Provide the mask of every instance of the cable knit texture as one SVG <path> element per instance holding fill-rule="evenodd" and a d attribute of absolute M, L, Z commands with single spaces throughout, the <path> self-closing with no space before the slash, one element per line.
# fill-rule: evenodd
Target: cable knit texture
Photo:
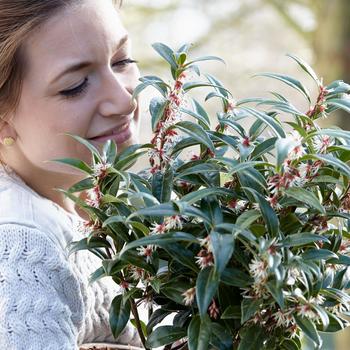
<path fill-rule="evenodd" d="M 78 229 L 81 218 L 69 213 L 55 203 L 39 195 L 30 188 L 8 167 L 4 168 L 0 165 L 0 342 L 1 348 L 13 350 L 24 350 L 61 349 L 74 350 L 84 343 L 94 343 L 103 342 L 136 345 L 140 345 L 134 326 L 128 325 L 122 335 L 116 341 L 111 333 L 109 325 L 109 308 L 114 296 L 121 292 L 110 278 L 103 278 L 89 285 L 88 280 L 91 273 L 101 266 L 101 260 L 88 251 L 79 251 L 68 257 L 67 243 L 84 238 Z"/>

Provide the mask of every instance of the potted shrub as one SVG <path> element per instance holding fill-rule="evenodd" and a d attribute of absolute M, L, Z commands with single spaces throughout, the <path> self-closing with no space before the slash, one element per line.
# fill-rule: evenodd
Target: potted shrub
<path fill-rule="evenodd" d="M 317 122 L 339 109 L 350 112 L 349 85 L 339 80 L 325 86 L 308 64 L 298 57 L 289 55 L 317 85 L 318 95 L 313 99 L 301 82 L 292 77 L 274 73 L 260 74 L 286 84 L 300 93 L 310 105 L 307 111 L 301 111 L 279 92 L 273 92 L 270 98 L 252 98 L 235 101 L 228 90 L 213 76 L 201 73 L 198 63 L 205 60 L 221 60 L 212 56 L 190 59 L 188 44 L 175 51 L 159 42 L 152 47 L 169 63 L 173 83 L 169 83 L 156 76 L 144 76 L 134 92 L 135 96 L 148 87 L 155 88 L 158 95 L 151 100 L 150 109 L 153 137 L 149 144 L 132 146 L 118 154 L 115 143 L 108 140 L 101 153 L 91 144 L 78 136 L 70 135 L 90 149 L 92 156 L 91 165 L 75 159 L 55 160 L 78 168 L 87 174 L 87 178 L 64 192 L 90 215 L 85 225 L 86 236 L 80 241 L 70 243 L 70 252 L 87 249 L 101 258 L 101 266 L 92 276 L 91 281 L 108 276 L 125 290 L 113 300 L 110 312 L 110 326 L 116 338 L 131 317 L 146 349 L 163 346 L 167 349 L 301 349 L 301 334 L 308 336 L 319 350 L 322 346 L 320 332 L 335 332 L 348 326 L 345 316 L 349 313 L 349 255 L 350 245 L 348 229 L 350 202 L 350 167 L 346 164 L 350 158 L 350 132 L 335 127 L 324 129 Z M 216 116 L 209 116 L 203 104 L 190 97 L 192 90 L 207 86 L 213 89 L 204 100 L 216 98 L 220 106 Z M 140 174 L 127 170 L 141 157 L 148 157 L 150 166 Z M 149 305 L 149 319 L 147 324 L 140 320 L 137 307 L 143 303 Z M 75 193 L 84 190 L 88 191 L 89 199 L 83 202 Z M 174 315 L 170 325 L 158 325 L 167 315 Z M 248 118 L 253 119 L 252 127 L 245 129 L 240 122 Z M 195 150 L 191 157 L 186 156 L 188 149 Z M 210 125 L 216 119 L 214 128 Z"/>

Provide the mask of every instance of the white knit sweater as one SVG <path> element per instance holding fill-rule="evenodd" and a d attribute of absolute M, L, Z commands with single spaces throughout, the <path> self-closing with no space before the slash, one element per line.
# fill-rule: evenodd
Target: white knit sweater
<path fill-rule="evenodd" d="M 0 164 L 0 348 L 9 350 L 40 350 L 45 349 L 74 350 L 84 343 L 103 342 L 140 345 L 134 328 L 130 324 L 116 342 L 112 335 L 109 326 L 109 307 L 113 298 L 118 292 L 117 287 L 109 277 L 103 278 L 88 286 L 88 276 L 102 265 L 100 259 L 88 251 L 80 251 L 68 257 L 66 246 L 70 241 L 84 238 L 78 229 L 80 217 L 71 214 L 55 203 L 39 195 L 24 183 L 20 177 L 7 166 L 10 176 Z"/>

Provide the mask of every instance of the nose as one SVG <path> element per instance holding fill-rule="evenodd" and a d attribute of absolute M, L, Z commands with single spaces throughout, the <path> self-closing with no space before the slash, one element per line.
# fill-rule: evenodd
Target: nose
<path fill-rule="evenodd" d="M 133 113 L 137 107 L 137 102 L 132 99 L 132 93 L 134 88 L 130 82 L 133 79 L 127 79 L 121 75 L 118 75 L 110 71 L 105 74 L 103 78 L 103 82 L 101 83 L 100 96 L 99 112 L 101 116 L 108 117 L 115 117 L 119 115 L 128 115 Z"/>

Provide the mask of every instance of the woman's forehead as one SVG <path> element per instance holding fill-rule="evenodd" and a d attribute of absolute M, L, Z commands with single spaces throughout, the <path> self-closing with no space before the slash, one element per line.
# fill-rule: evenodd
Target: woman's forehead
<path fill-rule="evenodd" d="M 106 55 L 111 55 L 119 44 L 121 39 L 125 37 L 127 33 L 121 22 L 119 15 L 111 1 L 100 1 L 84 0 L 80 6 L 69 7 L 56 14 L 50 18 L 34 32 L 29 36 L 25 43 L 24 48 L 28 73 L 40 70 L 43 74 L 47 70 L 53 74 L 67 63 L 75 60 L 94 59 L 103 59 Z"/>

